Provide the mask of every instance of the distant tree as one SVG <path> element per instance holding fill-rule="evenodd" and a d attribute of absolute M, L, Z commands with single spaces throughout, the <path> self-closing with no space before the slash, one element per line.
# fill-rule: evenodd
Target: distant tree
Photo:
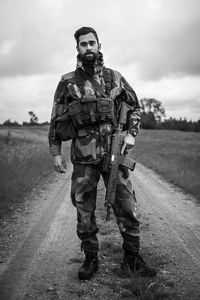
<path fill-rule="evenodd" d="M 3 124 L 5 126 L 11 126 L 12 123 L 10 119 L 6 120 Z"/>
<path fill-rule="evenodd" d="M 154 114 L 151 112 L 145 113 L 147 112 L 143 112 L 141 116 L 141 124 L 143 129 L 155 129 L 157 124 Z"/>
<path fill-rule="evenodd" d="M 20 124 L 16 121 L 13 122 L 9 119 L 5 121 L 2 125 L 7 126 L 20 126 Z"/>
<path fill-rule="evenodd" d="M 183 118 L 177 119 L 170 117 L 169 119 L 165 119 L 164 122 L 161 123 L 160 129 L 177 130 L 183 131 L 200 132 L 200 120 L 196 121 L 187 121 L 187 119 L 186 118 L 182 119 Z"/>
<path fill-rule="evenodd" d="M 30 126 L 30 123 L 23 121 L 22 126 Z"/>
<path fill-rule="evenodd" d="M 200 118 L 198 121 L 194 122 L 194 131 L 196 132 L 200 132 Z"/>
<path fill-rule="evenodd" d="M 141 109 L 142 113 L 145 112 L 147 114 L 151 112 L 154 116 L 156 121 L 159 122 L 161 121 L 164 116 L 165 118 L 165 110 L 161 102 L 153 98 L 144 98 L 140 100 L 141 105 Z"/>
<path fill-rule="evenodd" d="M 33 125 L 37 124 L 38 122 L 38 118 L 34 113 L 33 111 L 29 111 L 28 113 L 30 117 L 30 124 Z"/>
<path fill-rule="evenodd" d="M 165 110 L 161 102 L 153 98 L 144 98 L 140 100 L 141 106 L 141 113 L 142 111 L 141 118 L 141 127 L 147 129 L 154 129 L 159 127 L 159 125 L 164 117 L 165 117 Z"/>
<path fill-rule="evenodd" d="M 51 124 L 47 121 L 40 123 L 40 125 L 49 125 Z"/>

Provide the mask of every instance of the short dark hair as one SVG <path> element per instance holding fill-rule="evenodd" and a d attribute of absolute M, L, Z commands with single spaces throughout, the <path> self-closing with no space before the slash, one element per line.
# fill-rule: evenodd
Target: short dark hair
<path fill-rule="evenodd" d="M 97 40 L 97 41 L 99 45 L 99 41 L 98 36 L 95 30 L 91 27 L 82 27 L 80 28 L 75 32 L 74 37 L 77 43 L 78 46 L 79 38 L 81 35 L 85 35 L 89 33 L 93 33 Z"/>

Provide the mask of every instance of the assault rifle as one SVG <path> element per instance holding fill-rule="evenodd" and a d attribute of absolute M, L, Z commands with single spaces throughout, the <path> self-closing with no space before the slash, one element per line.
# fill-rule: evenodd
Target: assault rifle
<path fill-rule="evenodd" d="M 132 110 L 132 107 L 127 104 L 126 102 L 122 102 L 121 110 L 120 111 L 119 124 L 115 132 L 112 136 L 111 152 L 109 164 L 110 165 L 110 169 L 107 190 L 106 188 L 105 205 L 107 208 L 107 212 L 106 221 L 110 221 L 110 214 L 111 204 L 114 204 L 116 195 L 117 181 L 119 165 L 122 165 L 127 167 L 132 171 L 134 170 L 136 162 L 132 159 L 123 154 L 121 154 L 121 149 L 123 144 L 124 136 L 125 136 L 123 132 L 123 125 L 126 124 L 128 111 Z"/>

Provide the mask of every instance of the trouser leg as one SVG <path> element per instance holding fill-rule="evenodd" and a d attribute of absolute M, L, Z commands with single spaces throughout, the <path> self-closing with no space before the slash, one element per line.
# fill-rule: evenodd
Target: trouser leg
<path fill-rule="evenodd" d="M 136 208 L 137 204 L 135 195 L 130 178 L 129 177 L 129 173 L 128 169 L 124 167 L 120 167 L 118 174 L 118 181 L 116 195 L 116 199 L 115 203 L 112 207 L 115 215 L 120 232 L 123 238 L 123 248 L 126 252 L 130 252 L 133 254 L 138 254 L 140 246 L 139 233 L 139 222 L 136 217 Z"/>
<path fill-rule="evenodd" d="M 72 202 L 76 207 L 77 211 L 77 234 L 81 241 L 81 246 L 84 252 L 91 252 L 96 253 L 98 250 L 98 240 L 96 235 L 98 231 L 98 229 L 95 216 L 96 202 L 97 184 L 99 180 L 100 175 L 98 169 L 93 166 L 75 165 L 74 166 L 72 177 L 72 184 L 71 188 Z"/>

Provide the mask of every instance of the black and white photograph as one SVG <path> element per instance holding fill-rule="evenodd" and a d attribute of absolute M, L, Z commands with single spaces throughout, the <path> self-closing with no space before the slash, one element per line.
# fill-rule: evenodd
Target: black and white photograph
<path fill-rule="evenodd" d="M 122 299 L 139 300 L 200 300 L 200 58 L 200 0 L 75 0 L 0 0 L 0 229 L 0 300 L 118 300 Z"/>

